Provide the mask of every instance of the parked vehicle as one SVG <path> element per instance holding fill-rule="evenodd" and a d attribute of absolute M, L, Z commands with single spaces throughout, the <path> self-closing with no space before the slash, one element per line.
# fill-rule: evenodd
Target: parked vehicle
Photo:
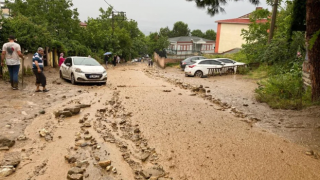
<path fill-rule="evenodd" d="M 106 84 L 107 80 L 107 72 L 105 69 L 99 62 L 92 58 L 88 57 L 67 57 L 63 64 L 61 65 L 60 70 L 60 78 L 65 79 L 71 80 L 72 85 L 73 84 L 82 83 L 95 83 Z"/>
<path fill-rule="evenodd" d="M 205 59 L 205 57 L 201 56 L 194 56 L 192 57 L 186 58 L 186 59 L 180 62 L 180 66 L 182 69 L 183 70 L 184 70 L 186 66 L 192 64 L 196 61 L 198 60 Z"/>
<path fill-rule="evenodd" d="M 232 65 L 236 67 L 232 70 L 230 68 L 229 72 L 232 73 L 236 73 L 238 65 L 239 66 L 243 66 L 247 64 L 244 63 L 235 61 L 231 59 L 225 58 L 218 58 L 214 59 L 224 63 L 226 65 Z"/>
<path fill-rule="evenodd" d="M 216 58 L 215 60 L 221 61 L 222 62 L 226 64 L 241 65 L 245 65 L 245 63 L 235 61 L 231 59 L 225 58 Z"/>
<path fill-rule="evenodd" d="M 194 63 L 186 66 L 184 71 L 186 76 L 190 76 L 203 77 L 208 75 L 209 69 L 207 68 L 222 68 L 225 64 L 217 60 L 209 59 L 203 59 L 198 61 L 197 61 Z"/>

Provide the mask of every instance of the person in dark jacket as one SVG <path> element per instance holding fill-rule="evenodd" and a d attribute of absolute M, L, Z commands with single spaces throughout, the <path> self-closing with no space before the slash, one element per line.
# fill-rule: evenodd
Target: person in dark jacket
<path fill-rule="evenodd" d="M 104 59 L 106 66 L 107 69 L 107 65 L 109 60 L 109 55 L 105 55 Z"/>
<path fill-rule="evenodd" d="M 116 66 L 117 60 L 117 56 L 115 54 L 113 60 L 113 65 Z"/>

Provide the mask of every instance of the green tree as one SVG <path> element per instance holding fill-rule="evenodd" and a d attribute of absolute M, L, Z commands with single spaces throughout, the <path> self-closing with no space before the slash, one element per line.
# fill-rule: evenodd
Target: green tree
<path fill-rule="evenodd" d="M 202 37 L 200 38 L 205 38 L 205 34 L 199 29 L 195 29 L 197 30 L 193 30 L 191 33 L 191 36 Z"/>
<path fill-rule="evenodd" d="M 167 27 L 163 28 L 160 28 L 159 35 L 161 36 L 165 36 L 170 38 L 173 37 L 173 34 L 171 30 Z"/>
<path fill-rule="evenodd" d="M 204 39 L 205 38 L 211 40 L 216 40 L 216 32 L 214 30 L 210 29 L 206 31 Z"/>
<path fill-rule="evenodd" d="M 184 36 L 189 36 L 190 34 L 190 29 L 188 28 L 188 24 L 185 23 L 181 21 L 179 21 L 175 23 L 172 31 L 172 35 L 173 37 Z"/>

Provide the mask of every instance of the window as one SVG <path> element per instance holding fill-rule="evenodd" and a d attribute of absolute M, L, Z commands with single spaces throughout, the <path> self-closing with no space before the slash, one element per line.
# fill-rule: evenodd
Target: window
<path fill-rule="evenodd" d="M 206 65 L 210 65 L 210 63 L 211 65 L 210 60 L 206 60 L 201 62 L 198 64 Z"/>
<path fill-rule="evenodd" d="M 67 58 L 64 62 L 64 64 L 70 63 L 71 66 L 72 64 L 71 58 Z"/>
<path fill-rule="evenodd" d="M 222 65 L 222 63 L 218 61 L 214 60 L 210 60 L 210 63 L 213 65 Z"/>
<path fill-rule="evenodd" d="M 226 63 L 233 63 L 233 61 L 229 59 L 219 59 L 219 61 Z"/>
<path fill-rule="evenodd" d="M 73 60 L 75 65 L 91 66 L 100 66 L 100 65 L 96 60 L 92 58 L 82 57 L 76 57 L 78 58 L 74 58 L 74 60 Z"/>

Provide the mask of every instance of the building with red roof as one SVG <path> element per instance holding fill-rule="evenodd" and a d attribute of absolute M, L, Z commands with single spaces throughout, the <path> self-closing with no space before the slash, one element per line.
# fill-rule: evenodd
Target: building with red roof
<path fill-rule="evenodd" d="M 241 30 L 244 29 L 248 30 L 250 24 L 252 23 L 249 18 L 251 13 L 238 17 L 239 18 L 220 20 L 216 21 L 216 23 L 218 23 L 216 40 L 215 53 L 222 53 L 230 51 L 234 49 L 241 48 L 242 44 L 243 44 L 247 43 L 243 39 L 241 35 Z M 261 20 L 257 20 L 257 23 L 266 23 L 268 19 L 263 19 Z M 256 9 L 262 9 L 261 7 L 257 7 Z"/>

